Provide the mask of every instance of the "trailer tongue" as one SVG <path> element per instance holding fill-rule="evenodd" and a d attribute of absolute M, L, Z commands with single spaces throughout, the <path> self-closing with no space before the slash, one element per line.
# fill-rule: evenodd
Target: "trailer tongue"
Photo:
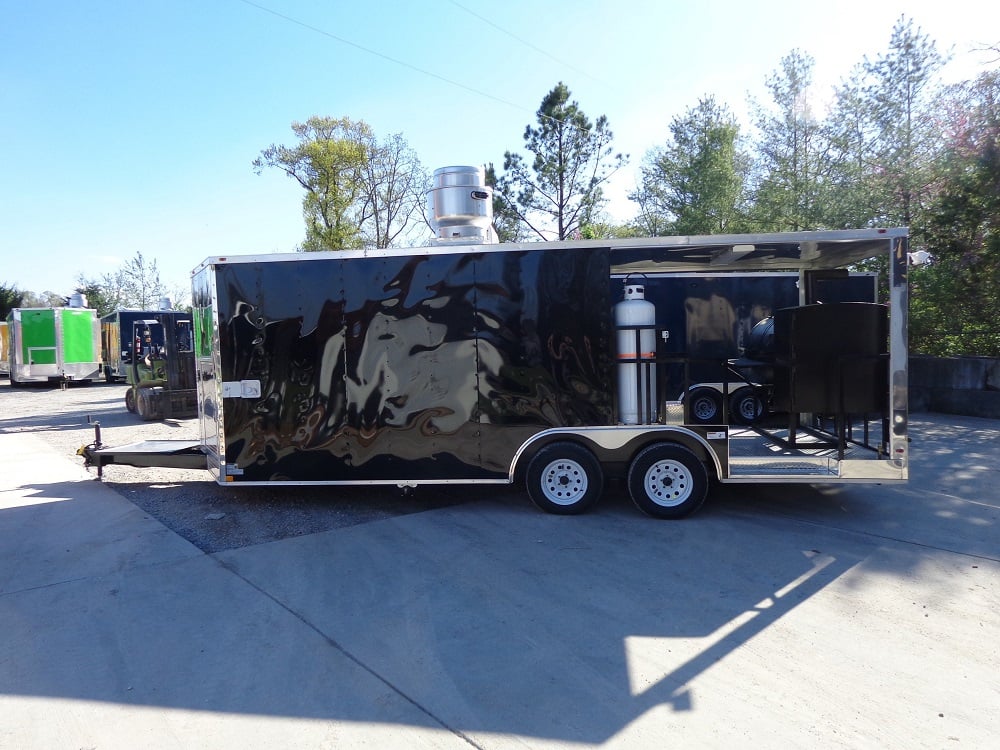
<path fill-rule="evenodd" d="M 156 467 L 186 469 L 207 469 L 206 455 L 200 441 L 166 440 L 149 440 L 112 448 L 106 448 L 98 441 L 82 448 L 79 454 L 84 456 L 86 465 L 96 467 L 99 478 L 103 477 L 103 467 L 107 465 L 125 465 L 143 468 L 151 468 Z"/>

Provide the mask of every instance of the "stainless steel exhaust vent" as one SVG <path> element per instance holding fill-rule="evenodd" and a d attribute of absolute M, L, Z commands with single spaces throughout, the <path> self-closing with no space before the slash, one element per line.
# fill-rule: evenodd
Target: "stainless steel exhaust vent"
<path fill-rule="evenodd" d="M 494 244 L 497 240 L 492 224 L 493 220 L 492 200 L 493 190 L 485 184 L 485 172 L 483 168 L 470 166 L 449 166 L 434 170 L 432 186 L 427 195 L 428 220 L 436 235 L 435 241 L 455 241 L 480 244 Z"/>

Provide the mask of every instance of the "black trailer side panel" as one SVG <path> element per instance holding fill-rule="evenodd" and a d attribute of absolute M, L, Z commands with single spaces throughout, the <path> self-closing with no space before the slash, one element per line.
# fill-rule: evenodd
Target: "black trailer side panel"
<path fill-rule="evenodd" d="M 222 383 L 260 381 L 260 396 L 223 398 L 223 454 L 231 481 L 386 481 L 505 478 L 515 451 L 528 436 L 549 427 L 611 423 L 613 403 L 611 393 L 610 308 L 607 297 L 608 260 L 606 250 L 435 254 L 388 257 L 301 259 L 256 263 L 220 263 L 214 267 Z"/>
<path fill-rule="evenodd" d="M 611 304 L 607 281 L 609 272 L 606 253 L 576 250 L 485 254 L 477 261 L 477 303 L 483 422 L 495 425 L 524 425 L 531 428 L 529 435 L 544 427 L 613 425 L 611 322 Z"/>

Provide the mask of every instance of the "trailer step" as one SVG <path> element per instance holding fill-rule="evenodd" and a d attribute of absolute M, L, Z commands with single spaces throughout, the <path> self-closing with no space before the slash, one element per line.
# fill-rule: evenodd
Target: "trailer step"
<path fill-rule="evenodd" d="M 837 461 L 822 457 L 805 457 L 797 459 L 776 460 L 772 458 L 755 457 L 753 458 L 731 458 L 729 464 L 729 477 L 758 477 L 762 478 L 799 476 L 806 477 L 838 477 Z"/>

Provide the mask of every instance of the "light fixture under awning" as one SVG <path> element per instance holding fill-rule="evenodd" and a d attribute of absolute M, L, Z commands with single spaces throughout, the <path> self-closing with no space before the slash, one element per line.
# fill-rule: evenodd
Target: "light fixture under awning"
<path fill-rule="evenodd" d="M 755 251 L 756 247 L 752 244 L 735 244 L 711 258 L 710 265 L 726 265 L 732 263 L 749 254 Z"/>

